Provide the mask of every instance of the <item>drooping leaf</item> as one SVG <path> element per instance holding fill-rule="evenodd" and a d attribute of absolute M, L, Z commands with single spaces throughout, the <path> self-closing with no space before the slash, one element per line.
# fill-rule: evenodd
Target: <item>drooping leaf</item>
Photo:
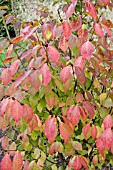
<path fill-rule="evenodd" d="M 13 44 L 10 44 L 6 53 L 6 58 L 10 58 L 8 57 L 12 54 L 13 48 Z"/>
<path fill-rule="evenodd" d="M 83 57 L 87 59 L 89 61 L 94 51 L 94 48 L 91 42 L 90 41 L 86 41 L 82 46 L 80 50 Z"/>
<path fill-rule="evenodd" d="M 19 43 L 23 40 L 24 36 L 22 35 L 18 36 L 16 36 L 11 42 L 14 44 Z"/>
<path fill-rule="evenodd" d="M 23 163 L 23 159 L 21 153 L 18 151 L 17 150 L 13 159 L 13 170 L 21 170 Z"/>
<path fill-rule="evenodd" d="M 55 151 L 56 152 L 62 153 L 64 148 L 62 144 L 63 143 L 56 141 L 58 142 L 55 142 L 50 145 L 50 149 L 49 150 L 50 155 L 53 155 Z"/>
<path fill-rule="evenodd" d="M 106 31 L 109 37 L 111 37 L 111 35 L 112 35 L 110 30 L 109 27 L 104 24 L 102 24 L 103 27 Z"/>
<path fill-rule="evenodd" d="M 42 125 L 41 121 L 38 115 L 34 114 L 33 115 L 31 121 L 28 123 L 31 130 L 35 130 L 35 128 L 39 127 L 39 129 Z"/>
<path fill-rule="evenodd" d="M 73 166 L 74 170 L 80 170 L 82 168 L 81 159 L 79 156 L 76 156 L 75 160 L 74 158 Z"/>
<path fill-rule="evenodd" d="M 52 144 L 54 142 L 57 135 L 56 121 L 54 117 L 48 117 L 50 118 L 46 119 L 44 133 L 48 139 L 49 143 Z"/>
<path fill-rule="evenodd" d="M 74 67 L 79 67 L 83 70 L 86 62 L 84 57 L 82 56 L 79 57 L 75 60 Z"/>
<path fill-rule="evenodd" d="M 98 157 L 99 156 L 95 155 L 92 160 L 93 165 L 97 165 L 98 163 Z"/>
<path fill-rule="evenodd" d="M 88 123 L 84 125 L 82 129 L 82 133 L 83 133 L 86 140 L 87 136 L 87 135 L 90 130 L 90 124 Z"/>
<path fill-rule="evenodd" d="M 74 70 L 78 80 L 81 84 L 85 84 L 86 82 L 86 78 L 84 72 L 80 67 L 76 66 L 75 65 Z"/>
<path fill-rule="evenodd" d="M 59 125 L 60 133 L 61 137 L 64 139 L 65 143 L 68 143 L 70 136 L 70 129 L 68 125 L 62 122 L 61 121 Z"/>
<path fill-rule="evenodd" d="M 2 81 L 3 84 L 6 85 L 7 85 L 11 82 L 12 78 L 11 70 L 8 68 L 4 68 L 2 71 L 1 77 Z"/>
<path fill-rule="evenodd" d="M 64 84 L 67 80 L 68 80 L 71 75 L 71 66 L 67 66 L 63 68 L 60 73 L 60 78 Z"/>
<path fill-rule="evenodd" d="M 68 8 L 66 12 L 66 18 L 69 19 L 71 17 L 75 10 L 75 5 L 72 3 Z"/>
<path fill-rule="evenodd" d="M 82 20 L 81 16 L 77 17 L 76 19 L 72 20 L 72 21 L 71 25 L 73 30 L 76 31 L 81 28 L 82 24 Z"/>
<path fill-rule="evenodd" d="M 38 28 L 38 26 L 34 27 L 25 35 L 24 40 L 24 41 L 32 35 Z"/>
<path fill-rule="evenodd" d="M 72 31 L 72 29 L 69 22 L 68 21 L 64 21 L 62 25 L 62 29 L 65 37 L 66 39 L 67 41 L 71 35 Z"/>
<path fill-rule="evenodd" d="M 86 8 L 91 16 L 94 18 L 95 21 L 97 17 L 97 13 L 93 3 L 89 1 L 85 1 Z"/>
<path fill-rule="evenodd" d="M 92 125 L 91 131 L 91 135 L 93 139 L 95 139 L 97 135 L 97 130 L 96 126 Z"/>
<path fill-rule="evenodd" d="M 58 47 L 64 52 L 66 52 L 68 48 L 68 40 L 64 37 L 66 36 L 62 36 L 59 42 Z"/>
<path fill-rule="evenodd" d="M 105 130 L 109 128 L 112 128 L 113 126 L 113 120 L 111 115 L 107 115 L 104 119 L 103 124 L 104 124 L 104 128 Z"/>
<path fill-rule="evenodd" d="M 110 0 L 98 0 L 97 4 L 101 6 L 101 5 L 106 6 L 110 3 Z"/>
<path fill-rule="evenodd" d="M 20 64 L 20 60 L 19 59 L 15 61 L 11 64 L 10 68 L 12 76 L 16 73 L 18 69 Z"/>
<path fill-rule="evenodd" d="M 82 150 L 82 144 L 80 142 L 76 141 L 72 141 L 72 145 L 75 150 Z"/>
<path fill-rule="evenodd" d="M 42 84 L 45 86 L 47 86 L 50 81 L 51 81 L 51 77 L 52 75 L 47 64 L 45 63 L 42 67 L 40 72 L 42 75 Z"/>
<path fill-rule="evenodd" d="M 25 104 L 24 107 L 24 112 L 23 116 L 27 123 L 29 123 L 30 122 L 32 118 L 34 113 L 33 110 L 29 105 Z"/>
<path fill-rule="evenodd" d="M 44 23 L 42 27 L 42 34 L 45 39 L 50 40 L 52 36 L 52 28 L 50 24 Z"/>
<path fill-rule="evenodd" d="M 1 170 L 12 170 L 12 163 L 9 155 L 7 153 L 2 160 L 1 163 Z"/>
<path fill-rule="evenodd" d="M 6 20 L 6 25 L 10 23 L 14 20 L 14 16 L 12 15 L 10 15 Z"/>
<path fill-rule="evenodd" d="M 86 111 L 89 115 L 89 116 L 92 120 L 94 117 L 95 111 L 94 113 L 94 108 L 92 104 L 89 102 L 87 101 L 83 103 L 83 105 Z"/>
<path fill-rule="evenodd" d="M 31 75 L 30 73 L 30 78 L 29 78 L 31 86 L 37 91 L 37 89 L 38 91 L 41 84 L 41 82 L 39 78 L 39 73 L 36 69 Z"/>
<path fill-rule="evenodd" d="M 57 63 L 60 57 L 60 54 L 58 50 L 54 47 L 49 45 L 48 48 L 48 54 L 50 58 L 51 58 L 54 63 Z"/>
<path fill-rule="evenodd" d="M 104 146 L 106 149 L 110 149 L 113 144 L 113 133 L 111 129 L 112 128 L 107 128 L 103 133 L 101 137 L 102 139 L 102 143 L 103 141 Z"/>
<path fill-rule="evenodd" d="M 97 35 L 101 37 L 102 38 L 104 38 L 104 33 L 99 23 L 94 23 L 94 29 Z"/>
<path fill-rule="evenodd" d="M 16 100 L 14 100 L 11 106 L 11 113 L 15 121 L 17 122 L 22 118 L 24 113 L 23 106 Z"/>
<path fill-rule="evenodd" d="M 99 137 L 96 141 L 96 145 L 100 153 L 103 154 L 105 147 L 102 140 L 102 137 Z"/>

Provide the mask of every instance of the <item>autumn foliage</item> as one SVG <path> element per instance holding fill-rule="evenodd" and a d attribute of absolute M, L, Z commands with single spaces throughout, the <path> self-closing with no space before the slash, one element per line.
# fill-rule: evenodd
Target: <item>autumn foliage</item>
<path fill-rule="evenodd" d="M 5 137 L 2 137 L 1 141 L 4 152 L 4 156 L 1 162 L 1 170 L 44 170 L 48 167 L 51 170 L 64 169 L 68 170 L 97 169 L 102 169 L 103 164 L 113 164 L 113 69 L 113 49 L 112 51 L 113 39 L 111 31 L 113 27 L 113 23 L 104 17 L 100 9 L 108 7 L 111 11 L 113 6 L 113 1 L 107 0 L 90 1 L 86 0 L 69 0 L 64 2 L 64 6 L 58 12 L 59 19 L 55 21 L 52 14 L 49 10 L 47 15 L 39 10 L 40 20 L 29 23 L 22 23 L 22 27 L 19 34 L 13 39 L 9 39 L 2 38 L 0 42 L 0 53 L 7 49 L 5 60 L 2 61 L 3 65 L 0 78 L 0 127 L 4 132 L 7 127 L 10 127 Z M 8 22 L 15 22 L 14 18 Z M 4 18 L 5 23 L 9 16 Z M 52 4 L 54 5 L 59 2 L 56 1 Z M 59 13 L 63 11 L 63 16 Z"/>

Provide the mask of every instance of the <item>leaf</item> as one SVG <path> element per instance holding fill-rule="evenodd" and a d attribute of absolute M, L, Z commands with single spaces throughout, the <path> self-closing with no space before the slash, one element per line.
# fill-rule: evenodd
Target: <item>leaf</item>
<path fill-rule="evenodd" d="M 60 57 L 60 54 L 58 50 L 54 47 L 49 45 L 48 48 L 48 54 L 50 58 L 51 58 L 54 63 L 57 63 Z"/>
<path fill-rule="evenodd" d="M 71 66 L 67 66 L 63 68 L 60 73 L 60 78 L 63 83 L 64 83 L 68 80 L 71 75 Z"/>
<path fill-rule="evenodd" d="M 64 21 L 62 25 L 62 30 L 66 39 L 67 40 L 68 40 L 72 33 L 72 30 L 69 22 L 68 21 Z"/>
<path fill-rule="evenodd" d="M 68 125 L 62 122 L 60 122 L 59 127 L 60 132 L 60 136 L 64 139 L 65 143 L 68 143 L 70 136 L 70 129 Z"/>
<path fill-rule="evenodd" d="M 87 101 L 82 103 L 84 104 L 83 105 L 85 109 L 89 115 L 89 116 L 92 120 L 94 118 L 94 114 L 95 114 L 93 105 Z"/>
<path fill-rule="evenodd" d="M 104 130 L 109 129 L 107 128 L 112 128 L 113 126 L 113 120 L 111 115 L 107 115 L 104 119 L 103 123 L 104 125 Z"/>
<path fill-rule="evenodd" d="M 78 80 L 80 83 L 85 85 L 86 83 L 86 78 L 84 72 L 81 68 L 77 66 L 77 68 L 75 65 L 74 70 Z"/>
<path fill-rule="evenodd" d="M 90 130 L 90 124 L 88 123 L 84 125 L 82 129 L 82 133 L 84 134 L 85 139 L 87 139 L 87 135 Z"/>
<path fill-rule="evenodd" d="M 24 36 L 22 35 L 18 36 L 16 36 L 11 42 L 14 44 L 19 43 L 23 40 Z"/>
<path fill-rule="evenodd" d="M 90 61 L 90 59 L 94 51 L 94 48 L 91 42 L 90 41 L 86 41 L 82 46 L 80 50 L 81 53 L 83 57 L 89 61 Z"/>
<path fill-rule="evenodd" d="M 106 129 L 103 133 L 101 137 L 103 144 L 106 149 L 110 149 L 113 144 L 113 133 L 111 129 L 112 128 L 107 128 L 109 129 Z"/>
<path fill-rule="evenodd" d="M 4 68 L 2 71 L 1 76 L 2 82 L 4 85 L 8 85 L 11 81 L 12 79 L 11 70 L 8 68 Z"/>
<path fill-rule="evenodd" d="M 96 126 L 92 125 L 91 131 L 91 135 L 94 140 L 97 136 L 97 130 Z"/>
<path fill-rule="evenodd" d="M 105 147 L 102 140 L 102 137 L 99 137 L 96 141 L 96 145 L 100 153 L 103 154 Z"/>
<path fill-rule="evenodd" d="M 63 143 L 56 141 L 58 142 L 55 142 L 50 145 L 49 154 L 52 155 L 55 153 L 53 152 L 57 152 L 62 153 L 64 148 L 62 144 Z"/>
<path fill-rule="evenodd" d="M 63 119 L 66 124 L 71 128 L 72 132 L 74 131 L 74 127 L 72 123 L 71 123 L 69 119 L 63 116 L 62 117 Z"/>
<path fill-rule="evenodd" d="M 78 106 L 70 106 L 67 111 L 66 113 L 67 117 L 73 125 L 74 126 L 78 125 L 78 124 L 80 120 L 80 111 Z"/>
<path fill-rule="evenodd" d="M 76 94 L 76 102 L 78 103 L 82 103 L 84 100 L 83 94 L 79 92 Z"/>
<path fill-rule="evenodd" d="M 10 67 L 12 77 L 15 73 L 16 73 L 20 64 L 20 60 L 18 59 L 12 63 Z"/>
<path fill-rule="evenodd" d="M 68 41 L 68 45 L 70 49 L 70 50 L 74 50 L 73 49 L 75 46 L 77 37 L 74 35 L 72 33 Z"/>
<path fill-rule="evenodd" d="M 72 141 L 72 145 L 75 150 L 82 150 L 82 144 L 80 142 L 76 141 Z"/>
<path fill-rule="evenodd" d="M 82 25 L 82 20 L 81 16 L 79 16 L 75 19 L 73 19 L 71 25 L 73 30 L 76 31 L 78 30 L 78 32 Z M 81 36 L 81 35 L 80 34 L 80 36 Z"/>
<path fill-rule="evenodd" d="M 112 35 L 110 30 L 109 27 L 104 24 L 102 24 L 103 27 L 106 31 L 109 37 L 111 37 L 111 35 Z"/>
<path fill-rule="evenodd" d="M 23 163 L 23 159 L 21 153 L 18 152 L 20 151 L 16 151 L 15 155 L 13 159 L 13 170 L 21 170 Z"/>
<path fill-rule="evenodd" d="M 37 30 L 39 26 L 35 26 L 37 27 L 34 27 L 29 31 L 28 32 L 25 36 L 24 39 L 24 41 L 28 38 Z"/>
<path fill-rule="evenodd" d="M 51 81 L 51 77 L 52 75 L 46 62 L 42 67 L 40 72 L 42 75 L 42 84 L 45 86 L 47 86 L 50 81 Z"/>
<path fill-rule="evenodd" d="M 57 120 L 53 117 L 48 117 L 45 123 L 45 126 L 44 133 L 48 139 L 49 143 L 52 144 L 54 142 L 57 135 L 56 121 Z"/>
<path fill-rule="evenodd" d="M 44 25 L 43 23 L 42 30 L 42 34 L 45 39 L 50 40 L 52 36 L 52 26 L 49 24 L 45 23 Z"/>
<path fill-rule="evenodd" d="M 58 47 L 64 52 L 66 52 L 68 48 L 68 40 L 66 40 L 65 36 L 62 36 L 59 42 Z"/>
<path fill-rule="evenodd" d="M 95 155 L 92 160 L 93 165 L 97 165 L 98 163 L 98 157 L 99 156 Z"/>
<path fill-rule="evenodd" d="M 86 62 L 85 58 L 82 56 L 79 57 L 75 60 L 74 67 L 79 67 L 83 70 Z"/>
<path fill-rule="evenodd" d="M 2 160 L 1 163 L 1 170 L 12 170 L 12 163 L 10 158 L 8 154 L 6 154 Z"/>
<path fill-rule="evenodd" d="M 101 5 L 105 6 L 109 5 L 110 1 L 111 0 L 98 0 L 97 4 L 101 6 Z"/>
<path fill-rule="evenodd" d="M 12 54 L 13 48 L 13 44 L 10 44 L 6 53 L 6 58 L 7 58 Z"/>
<path fill-rule="evenodd" d="M 66 18 L 69 19 L 71 17 L 75 10 L 75 5 L 72 3 L 68 8 L 66 12 Z"/>
<path fill-rule="evenodd" d="M 85 1 L 85 4 L 86 8 L 91 16 L 94 18 L 95 21 L 97 17 L 97 13 L 93 3 L 89 1 Z"/>
<path fill-rule="evenodd" d="M 23 107 L 18 101 L 14 100 L 11 106 L 11 113 L 15 121 L 18 122 L 23 116 L 24 112 Z"/>
<path fill-rule="evenodd" d="M 82 166 L 81 162 L 81 158 L 78 156 L 76 156 L 75 160 L 74 158 L 73 166 L 74 170 L 81 170 Z"/>
<path fill-rule="evenodd" d="M 82 117 L 82 121 L 85 122 L 86 122 L 88 114 L 87 116 L 87 114 L 83 108 L 82 106 L 79 106 L 80 113 Z"/>
<path fill-rule="evenodd" d="M 31 130 L 31 131 L 36 129 L 38 126 L 40 128 L 42 124 L 40 119 L 38 115 L 34 114 L 33 115 L 31 121 L 28 123 Z"/>
<path fill-rule="evenodd" d="M 30 75 L 30 79 L 29 80 L 32 87 L 37 91 L 39 90 L 41 83 L 39 76 L 39 72 L 36 70 L 31 74 Z"/>
<path fill-rule="evenodd" d="M 94 29 L 97 35 L 101 37 L 102 38 L 104 38 L 104 33 L 102 29 L 101 28 L 99 23 L 94 23 Z"/>
<path fill-rule="evenodd" d="M 24 112 L 23 116 L 27 123 L 29 123 L 31 120 L 34 114 L 34 112 L 32 108 L 27 104 L 24 104 L 23 109 L 24 107 Z"/>

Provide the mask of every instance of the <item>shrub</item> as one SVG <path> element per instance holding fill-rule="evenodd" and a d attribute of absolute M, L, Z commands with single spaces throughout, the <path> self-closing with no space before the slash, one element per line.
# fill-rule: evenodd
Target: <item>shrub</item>
<path fill-rule="evenodd" d="M 59 20 L 56 20 L 48 15 L 45 16 L 43 11 L 39 11 L 40 19 L 38 25 L 26 23 L 24 23 L 19 35 L 10 41 L 6 40 L 0 41 L 1 45 L 0 54 L 8 46 L 6 54 L 6 58 L 3 62 L 3 68 L 1 73 L 0 96 L 1 101 L 0 106 L 0 127 L 3 131 L 8 127 L 8 131 L 1 141 L 4 152 L 4 156 L 1 163 L 1 170 L 21 170 L 23 167 L 24 170 L 59 169 L 73 170 L 87 169 L 102 169 L 103 164 L 113 164 L 113 113 L 112 109 L 113 105 L 113 69 L 112 60 L 113 56 L 113 52 L 111 48 L 112 44 L 112 35 L 110 30 L 113 26 L 112 22 L 104 18 L 100 9 L 108 6 L 112 9 L 113 3 L 109 0 L 100 0 L 92 2 L 85 0 L 71 0 L 66 2 L 62 10 L 65 15 L 61 16 L 58 9 Z"/>

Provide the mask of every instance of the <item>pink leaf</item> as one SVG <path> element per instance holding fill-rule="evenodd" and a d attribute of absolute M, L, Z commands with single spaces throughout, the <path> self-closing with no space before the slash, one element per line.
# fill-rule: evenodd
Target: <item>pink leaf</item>
<path fill-rule="evenodd" d="M 1 77 L 2 81 L 2 82 L 4 85 L 8 85 L 12 79 L 12 77 L 11 70 L 8 68 L 4 68 L 2 71 Z"/>
<path fill-rule="evenodd" d="M 82 166 L 81 162 L 81 158 L 78 156 L 76 156 L 76 158 L 74 160 L 73 166 L 74 170 L 81 170 Z"/>
<path fill-rule="evenodd" d="M 85 138 L 87 138 L 87 135 L 90 129 L 90 124 L 88 123 L 89 124 L 85 124 L 82 129 L 82 133 L 83 133 Z"/>
<path fill-rule="evenodd" d="M 21 170 L 23 163 L 23 159 L 21 153 L 18 152 L 20 151 L 16 151 L 15 155 L 13 159 L 13 170 Z"/>
<path fill-rule="evenodd" d="M 16 73 L 20 64 L 20 60 L 17 59 L 17 60 L 12 63 L 10 67 L 11 72 L 12 76 Z"/>
<path fill-rule="evenodd" d="M 113 36 L 112 35 L 110 30 L 109 27 L 105 26 L 107 25 L 102 24 L 103 27 L 106 31 L 109 37 Z"/>
<path fill-rule="evenodd" d="M 75 10 L 75 5 L 72 3 L 68 8 L 66 12 L 66 18 L 69 19 L 71 17 Z"/>
<path fill-rule="evenodd" d="M 66 51 L 68 48 L 68 40 L 64 37 L 66 36 L 62 36 L 59 42 L 58 46 L 63 52 L 67 52 Z"/>
<path fill-rule="evenodd" d="M 113 144 L 113 133 L 111 129 L 112 128 L 107 128 L 109 129 L 106 129 L 103 133 L 101 137 L 102 137 L 102 141 L 106 149 L 110 149 Z"/>
<path fill-rule="evenodd" d="M 70 127 L 72 131 L 74 131 L 74 127 L 70 120 L 67 118 L 63 116 L 62 117 L 63 119 L 66 124 Z"/>
<path fill-rule="evenodd" d="M 44 25 L 43 23 L 42 30 L 42 34 L 45 39 L 50 40 L 52 36 L 52 26 L 49 24 L 45 23 Z"/>
<path fill-rule="evenodd" d="M 94 51 L 94 48 L 91 42 L 90 41 L 86 41 L 82 46 L 80 50 L 83 57 L 87 59 L 89 61 Z"/>
<path fill-rule="evenodd" d="M 93 3 L 89 1 L 85 1 L 86 8 L 91 16 L 94 18 L 95 21 L 97 17 L 97 13 Z"/>
<path fill-rule="evenodd" d="M 33 115 L 31 121 L 29 122 L 28 123 L 31 130 L 32 131 L 33 129 L 34 131 L 36 127 L 39 127 L 40 129 L 41 125 L 41 121 L 38 115 L 34 114 Z"/>
<path fill-rule="evenodd" d="M 62 25 L 62 28 L 65 38 L 68 40 L 72 33 L 72 29 L 69 22 L 68 21 L 64 21 Z"/>
<path fill-rule="evenodd" d="M 107 115 L 104 119 L 103 124 L 104 124 L 104 128 L 105 130 L 109 128 L 112 128 L 113 126 L 113 120 L 111 115 Z"/>
<path fill-rule="evenodd" d="M 50 81 L 51 81 L 51 77 L 52 75 L 46 62 L 43 67 L 42 65 L 42 67 L 40 72 L 42 75 L 42 84 L 45 86 L 47 86 Z"/>
<path fill-rule="evenodd" d="M 29 105 L 25 104 L 24 107 L 24 112 L 23 116 L 27 123 L 29 123 L 31 120 L 34 114 L 34 111 L 33 110 Z"/>
<path fill-rule="evenodd" d="M 94 108 L 92 104 L 87 101 L 83 103 L 83 105 L 86 111 L 89 115 L 90 118 L 93 119 L 95 113 L 94 112 Z"/>
<path fill-rule="evenodd" d="M 68 143 L 70 136 L 70 129 L 68 125 L 62 122 L 61 121 L 59 125 L 60 133 L 61 137 L 64 139 L 65 143 Z"/>
<path fill-rule="evenodd" d="M 1 170 L 12 170 L 12 163 L 10 158 L 8 154 L 6 154 L 2 160 L 1 163 Z"/>
<path fill-rule="evenodd" d="M 104 38 L 104 33 L 99 23 L 94 23 L 94 29 L 97 35 L 101 37 L 102 38 Z"/>
<path fill-rule="evenodd" d="M 39 77 L 39 73 L 36 69 L 31 75 L 30 73 L 30 83 L 31 85 L 36 91 L 40 89 L 39 88 L 41 84 Z"/>
<path fill-rule="evenodd" d="M 80 142 L 76 141 L 72 141 L 72 145 L 75 150 L 82 150 L 82 144 Z"/>
<path fill-rule="evenodd" d="M 95 139 L 97 135 L 97 130 L 96 126 L 92 125 L 91 131 L 91 135 L 93 139 Z"/>
<path fill-rule="evenodd" d="M 75 60 L 74 67 L 79 67 L 83 70 L 86 62 L 85 58 L 82 56 L 79 57 Z"/>
<path fill-rule="evenodd" d="M 45 128 L 44 133 L 48 139 L 49 143 L 52 144 L 54 142 L 57 135 L 56 121 L 54 117 L 50 117 L 46 120 L 45 124 Z"/>
<path fill-rule="evenodd" d="M 80 120 L 80 111 L 78 106 L 70 106 L 67 111 L 67 113 L 66 111 L 67 117 L 73 125 L 74 126 L 78 125 L 78 124 Z"/>
<path fill-rule="evenodd" d="M 3 116 L 5 111 L 6 111 L 6 108 L 9 102 L 9 99 L 7 98 L 5 99 L 3 99 L 0 104 L 0 116 Z"/>
<path fill-rule="evenodd" d="M 13 44 L 10 44 L 6 53 L 6 58 L 7 58 L 12 54 L 13 48 Z"/>
<path fill-rule="evenodd" d="M 76 41 L 77 37 L 75 35 L 71 34 L 70 39 L 69 37 L 68 45 L 71 50 L 72 50 L 76 43 Z"/>
<path fill-rule="evenodd" d="M 24 41 L 32 35 L 38 28 L 38 26 L 34 27 L 29 31 L 28 32 L 25 36 L 24 39 Z"/>
<path fill-rule="evenodd" d="M 19 43 L 23 40 L 24 36 L 22 35 L 18 36 L 16 36 L 11 42 L 14 44 Z"/>
<path fill-rule="evenodd" d="M 10 23 L 14 20 L 14 16 L 10 15 L 6 20 L 6 25 Z"/>
<path fill-rule="evenodd" d="M 74 67 L 74 70 L 78 80 L 81 84 L 85 84 L 86 82 L 86 78 L 83 70 L 79 67 Z"/>
<path fill-rule="evenodd" d="M 48 48 L 48 54 L 50 58 L 51 58 L 54 63 L 57 63 L 60 57 L 60 54 L 58 50 L 54 47 L 49 45 Z"/>
<path fill-rule="evenodd" d="M 67 80 L 68 80 L 71 75 L 71 66 L 67 66 L 63 68 L 60 73 L 60 78 L 64 84 Z"/>
<path fill-rule="evenodd" d="M 111 0 L 98 0 L 97 4 L 101 6 L 101 5 L 105 6 L 109 5 L 110 1 Z"/>
<path fill-rule="evenodd" d="M 85 123 L 86 122 L 88 114 L 87 116 L 87 114 L 83 108 L 82 106 L 79 106 L 80 113 L 82 117 L 82 119 Z"/>
<path fill-rule="evenodd" d="M 24 113 L 23 107 L 18 101 L 14 100 L 11 106 L 11 113 L 15 121 L 18 122 L 22 117 Z"/>
<path fill-rule="evenodd" d="M 100 153 L 103 155 L 103 154 L 105 147 L 102 140 L 102 137 L 99 137 L 96 141 L 96 145 Z"/>
<path fill-rule="evenodd" d="M 82 19 L 80 15 L 79 17 L 73 20 L 72 21 L 71 25 L 73 30 L 76 31 L 80 28 L 81 28 L 82 24 Z"/>

